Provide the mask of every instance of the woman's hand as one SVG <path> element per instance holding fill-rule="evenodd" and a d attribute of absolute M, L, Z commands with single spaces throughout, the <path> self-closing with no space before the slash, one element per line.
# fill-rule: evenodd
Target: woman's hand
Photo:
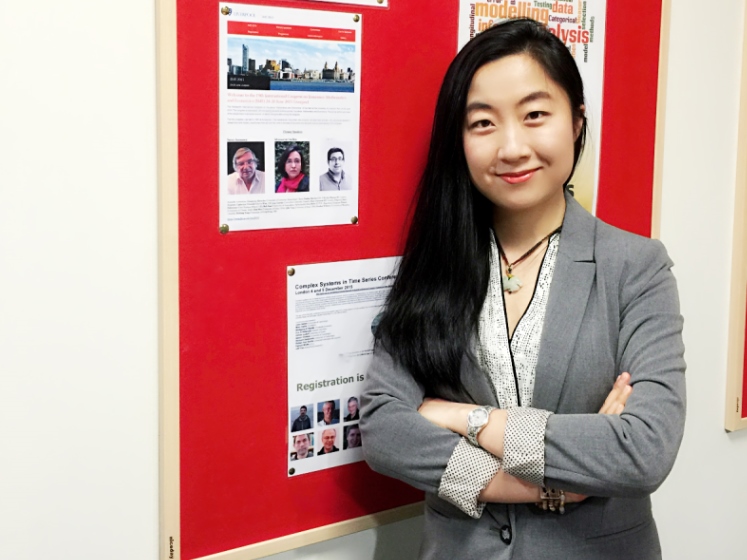
<path fill-rule="evenodd" d="M 540 488 L 537 486 L 499 470 L 481 492 L 478 498 L 480 502 L 505 503 L 537 503 L 540 499 Z"/>
<path fill-rule="evenodd" d="M 620 415 L 623 411 L 628 398 L 632 392 L 633 388 L 630 384 L 630 375 L 627 371 L 619 375 L 599 412 L 601 414 L 616 415 Z"/>
<path fill-rule="evenodd" d="M 481 492 L 478 499 L 483 502 L 506 503 L 536 503 L 540 502 L 540 488 L 537 486 L 499 470 L 484 489 Z M 577 503 L 585 500 L 587 496 L 571 492 L 565 492 L 565 503 Z"/>

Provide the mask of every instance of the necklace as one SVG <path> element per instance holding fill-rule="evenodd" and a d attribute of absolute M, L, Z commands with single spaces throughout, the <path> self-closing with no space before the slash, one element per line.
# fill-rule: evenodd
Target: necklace
<path fill-rule="evenodd" d="M 519 278 L 513 274 L 513 268 L 522 262 L 535 252 L 541 245 L 553 235 L 561 230 L 562 225 L 541 239 L 520 257 L 513 262 L 509 262 L 496 235 L 496 241 L 501 258 L 506 266 L 506 274 L 502 275 L 502 286 L 504 292 L 515 293 L 521 288 L 523 284 Z"/>

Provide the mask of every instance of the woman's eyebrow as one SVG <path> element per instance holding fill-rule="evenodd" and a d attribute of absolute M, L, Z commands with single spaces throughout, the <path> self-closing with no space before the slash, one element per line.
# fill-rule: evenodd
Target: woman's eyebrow
<path fill-rule="evenodd" d="M 466 110 L 466 115 L 474 111 L 481 110 L 490 110 L 493 108 L 490 104 L 480 101 L 473 101 L 467 105 Z"/>
<path fill-rule="evenodd" d="M 527 95 L 520 99 L 516 106 L 520 106 L 540 99 L 551 99 L 551 96 L 549 92 L 542 90 L 538 90 Z M 481 101 L 473 101 L 467 105 L 466 110 L 467 115 L 474 111 L 483 110 L 492 110 L 493 106 L 488 103 Z"/>
<path fill-rule="evenodd" d="M 549 92 L 540 90 L 541 91 L 536 91 L 529 94 L 524 97 L 518 102 L 517 107 L 540 99 L 551 99 L 551 96 Z"/>

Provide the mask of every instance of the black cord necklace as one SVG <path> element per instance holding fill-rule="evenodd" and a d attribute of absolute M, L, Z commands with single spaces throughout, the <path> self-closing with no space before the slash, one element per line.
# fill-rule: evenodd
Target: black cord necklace
<path fill-rule="evenodd" d="M 522 262 L 535 252 L 541 245 L 553 235 L 561 230 L 562 225 L 541 239 L 520 257 L 513 262 L 509 262 L 496 235 L 496 241 L 499 251 L 501 257 L 506 266 L 506 274 L 502 275 L 502 286 L 504 292 L 515 293 L 521 288 L 523 284 L 519 278 L 513 274 L 513 268 Z"/>

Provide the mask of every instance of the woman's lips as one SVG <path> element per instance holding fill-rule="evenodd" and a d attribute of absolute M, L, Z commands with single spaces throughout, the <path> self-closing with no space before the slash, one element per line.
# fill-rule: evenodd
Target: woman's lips
<path fill-rule="evenodd" d="M 510 184 L 517 184 L 525 182 L 532 178 L 537 169 L 532 169 L 525 171 L 499 174 L 500 177 L 505 181 Z"/>

